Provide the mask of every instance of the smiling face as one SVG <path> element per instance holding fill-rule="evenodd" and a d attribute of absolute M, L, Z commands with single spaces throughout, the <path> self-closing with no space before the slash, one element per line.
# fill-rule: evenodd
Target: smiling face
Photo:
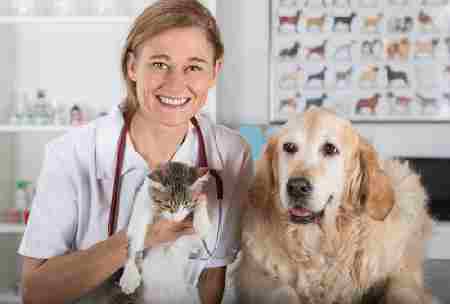
<path fill-rule="evenodd" d="M 349 122 L 323 110 L 312 109 L 288 122 L 285 130 L 280 137 L 276 145 L 280 196 L 282 207 L 289 212 L 290 221 L 301 223 L 318 222 L 326 209 L 336 209 L 341 201 L 345 187 L 345 182 L 355 154 L 358 140 L 357 134 L 353 131 Z"/>
<path fill-rule="evenodd" d="M 203 30 L 197 27 L 186 27 L 167 30 L 149 39 L 133 54 L 129 54 L 128 67 L 128 77 L 135 82 L 139 106 L 136 114 L 142 116 L 147 120 L 169 126 L 179 125 L 188 122 L 190 118 L 196 114 L 206 102 L 209 89 L 215 85 L 221 62 L 214 60 L 214 47 L 209 43 Z"/>

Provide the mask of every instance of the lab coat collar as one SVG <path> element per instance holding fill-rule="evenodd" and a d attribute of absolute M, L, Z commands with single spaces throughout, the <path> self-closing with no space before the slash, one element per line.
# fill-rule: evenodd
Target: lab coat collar
<path fill-rule="evenodd" d="M 121 110 L 116 106 L 109 114 L 96 120 L 96 142 L 95 153 L 96 175 L 98 179 L 113 179 L 116 164 L 117 154 L 117 146 L 121 131 L 124 121 Z M 205 147 L 209 168 L 214 169 L 220 172 L 223 168 L 223 164 L 216 139 L 215 129 L 213 124 L 203 113 L 196 116 L 203 134 L 205 143 Z M 131 170 L 134 162 L 128 159 L 130 154 L 126 150 L 121 175 Z M 192 129 L 196 132 L 195 128 Z"/>

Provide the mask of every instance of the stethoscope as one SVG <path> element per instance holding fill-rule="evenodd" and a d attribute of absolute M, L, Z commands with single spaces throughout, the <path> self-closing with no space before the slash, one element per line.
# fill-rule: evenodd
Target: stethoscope
<path fill-rule="evenodd" d="M 121 130 L 119 140 L 117 146 L 116 165 L 113 184 L 113 188 L 108 225 L 108 236 L 112 236 L 116 230 L 119 208 L 121 181 L 121 171 L 122 171 L 126 142 L 126 136 L 129 129 L 129 121 L 124 113 L 124 124 Z M 188 257 L 189 259 L 204 260 L 208 260 L 213 257 L 218 246 L 222 225 L 222 210 L 223 188 L 223 183 L 221 178 L 217 171 L 213 169 L 209 169 L 209 173 L 215 178 L 217 198 L 219 204 L 218 225 L 216 238 L 214 247 L 212 250 L 208 249 L 206 242 L 202 239 L 203 246 L 208 256 L 207 258 L 202 258 L 198 255 L 194 254 Z M 190 121 L 195 128 L 198 135 L 199 142 L 198 149 L 198 166 L 209 168 L 207 158 L 204 139 L 202 131 L 196 118 L 192 117 Z"/>

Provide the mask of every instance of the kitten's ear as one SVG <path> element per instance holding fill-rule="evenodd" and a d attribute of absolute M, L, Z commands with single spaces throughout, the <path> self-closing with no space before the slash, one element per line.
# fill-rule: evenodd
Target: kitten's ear
<path fill-rule="evenodd" d="M 210 176 L 209 169 L 206 167 L 198 167 L 200 168 L 196 168 L 197 174 L 197 178 L 195 182 L 190 186 L 191 191 L 195 193 L 202 193 L 204 188 L 204 187 L 208 181 Z"/>
<path fill-rule="evenodd" d="M 160 191 L 164 191 L 165 189 L 161 181 L 161 177 L 156 170 L 154 171 L 148 175 L 150 186 L 151 187 Z"/>

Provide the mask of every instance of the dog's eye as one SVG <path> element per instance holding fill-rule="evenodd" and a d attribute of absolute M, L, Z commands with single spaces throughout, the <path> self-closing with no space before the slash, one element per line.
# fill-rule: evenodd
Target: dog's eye
<path fill-rule="evenodd" d="M 339 154 L 339 152 L 335 145 L 334 145 L 330 143 L 325 143 L 322 149 L 322 153 L 323 151 L 324 156 L 333 156 Z"/>
<path fill-rule="evenodd" d="M 298 147 L 295 143 L 289 142 L 283 144 L 283 151 L 288 152 L 286 153 L 292 154 L 296 153 L 298 151 Z"/>

